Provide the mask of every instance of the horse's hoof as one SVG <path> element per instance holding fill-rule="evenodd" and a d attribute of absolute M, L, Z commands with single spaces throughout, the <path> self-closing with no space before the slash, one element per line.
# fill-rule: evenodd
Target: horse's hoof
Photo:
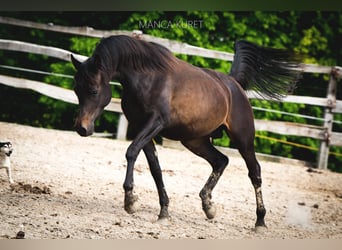
<path fill-rule="evenodd" d="M 128 214 L 132 214 L 136 212 L 136 209 L 135 204 L 138 199 L 138 196 L 137 195 L 133 195 L 131 196 L 125 196 L 124 204 L 124 208 L 125 210 Z"/>
<path fill-rule="evenodd" d="M 133 205 L 132 205 L 127 206 L 126 204 L 124 208 L 125 210 L 128 214 L 132 214 L 136 212 L 136 207 L 135 209 L 134 203 Z"/>
<path fill-rule="evenodd" d="M 162 225 L 170 225 L 171 219 L 171 217 L 170 216 L 166 216 L 162 217 L 159 216 L 157 221 L 156 222 L 157 224 Z"/>
<path fill-rule="evenodd" d="M 265 226 L 256 226 L 255 228 L 255 232 L 258 233 L 263 233 L 267 231 L 269 229 Z"/>
<path fill-rule="evenodd" d="M 204 211 L 206 215 L 207 218 L 209 219 L 213 219 L 215 217 L 216 213 L 216 208 L 213 206 L 211 206 L 205 210 Z"/>

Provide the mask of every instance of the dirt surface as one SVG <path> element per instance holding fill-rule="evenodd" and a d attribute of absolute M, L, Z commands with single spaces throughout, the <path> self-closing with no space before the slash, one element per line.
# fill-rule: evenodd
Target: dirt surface
<path fill-rule="evenodd" d="M 213 198 L 218 210 L 216 217 L 212 220 L 207 220 L 201 208 L 201 202 L 198 194 L 212 170 L 206 162 L 187 151 L 158 147 L 159 159 L 162 166 L 165 184 L 170 200 L 169 211 L 172 219 L 161 223 L 157 221 L 159 206 L 157 192 L 143 153 L 139 156 L 135 169 L 135 192 L 139 197 L 136 214 L 128 215 L 123 208 L 123 199 L 124 195 L 122 186 L 125 175 L 125 151 L 130 142 L 96 137 L 83 138 L 72 132 L 50 130 L 0 122 L 0 140 L 11 140 L 14 150 L 11 159 L 15 184 L 9 185 L 5 169 L 0 169 L 0 239 L 20 237 L 27 239 L 134 239 L 139 238 L 150 239 L 249 239 L 342 238 L 342 175 L 328 171 L 308 171 L 308 167 L 299 164 L 289 165 L 261 161 L 262 170 L 264 199 L 267 211 L 266 218 L 267 230 L 259 233 L 254 232 L 255 214 L 255 204 L 254 191 L 247 175 L 247 170 L 241 157 L 230 157 L 230 164 L 224 173 L 213 193 Z"/>

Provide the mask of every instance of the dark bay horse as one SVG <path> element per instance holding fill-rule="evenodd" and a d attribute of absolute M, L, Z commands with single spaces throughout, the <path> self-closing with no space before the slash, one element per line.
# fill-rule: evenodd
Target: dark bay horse
<path fill-rule="evenodd" d="M 169 200 L 165 189 L 153 139 L 158 134 L 170 139 L 178 140 L 193 153 L 207 160 L 212 168 L 212 172 L 200 193 L 203 209 L 208 219 L 215 217 L 215 209 L 211 201 L 212 192 L 228 163 L 228 157 L 217 150 L 211 143 L 212 138 L 220 136 L 224 130 L 234 142 L 246 163 L 256 196 L 256 227 L 265 227 L 264 217 L 266 213 L 263 201 L 261 187 L 262 180 L 260 166 L 255 156 L 254 141 L 255 131 L 253 113 L 248 99 L 244 90 L 252 88 L 268 96 L 278 98 L 287 94 L 299 77 L 298 65 L 292 53 L 285 50 L 261 47 L 246 41 L 238 41 L 235 45 L 235 57 L 229 74 L 220 73 L 213 70 L 200 68 L 178 59 L 166 48 L 157 44 L 125 36 L 112 36 L 101 40 L 91 57 L 84 62 L 80 62 L 71 55 L 72 61 L 77 71 L 75 75 L 75 92 L 78 98 L 80 109 L 75 124 L 77 132 L 82 136 L 90 136 L 94 131 L 94 122 L 111 99 L 111 89 L 109 83 L 110 79 L 116 79 L 123 85 L 122 102 L 122 109 L 129 122 L 134 139 L 126 151 L 127 171 L 123 186 L 125 191 L 124 208 L 129 214 L 134 212 L 133 205 L 138 198 L 133 193 L 133 170 L 136 159 L 142 149 L 145 154 L 158 191 L 160 207 L 159 219 L 169 218 L 168 210 Z"/>

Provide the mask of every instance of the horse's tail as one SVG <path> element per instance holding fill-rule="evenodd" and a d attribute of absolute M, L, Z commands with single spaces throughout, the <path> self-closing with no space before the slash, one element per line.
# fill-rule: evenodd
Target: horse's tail
<path fill-rule="evenodd" d="M 301 74 L 299 61 L 300 59 L 295 53 L 282 49 L 278 49 L 262 47 L 247 41 L 240 40 L 235 43 L 235 51 L 234 60 L 229 75 L 235 78 L 244 90 L 253 89 L 263 96 L 267 96 L 275 99 L 279 99 L 293 91 Z"/>

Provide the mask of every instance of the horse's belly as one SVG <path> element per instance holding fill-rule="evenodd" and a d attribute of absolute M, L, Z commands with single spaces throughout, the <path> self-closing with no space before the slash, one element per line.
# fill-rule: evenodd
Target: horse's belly
<path fill-rule="evenodd" d="M 161 133 L 162 136 L 173 140 L 186 140 L 204 137 L 204 136 L 208 136 L 220 126 L 222 124 L 213 124 L 205 125 L 203 124 L 200 126 L 193 124 L 187 126 L 183 125 L 178 125 L 163 129 Z"/>
<path fill-rule="evenodd" d="M 197 137 L 199 137 L 195 135 L 195 134 L 185 130 L 177 129 L 166 129 L 162 131 L 161 134 L 164 137 L 173 140 L 180 140 L 178 141 L 192 139 Z"/>

